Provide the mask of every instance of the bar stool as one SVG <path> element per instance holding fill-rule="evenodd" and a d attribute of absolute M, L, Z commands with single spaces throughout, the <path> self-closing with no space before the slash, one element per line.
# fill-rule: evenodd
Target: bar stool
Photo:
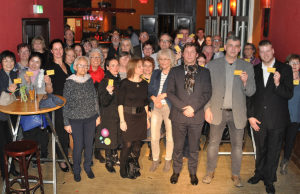
<path fill-rule="evenodd" d="M 16 141 L 6 145 L 4 151 L 5 169 L 6 189 L 6 193 L 26 193 L 35 192 L 39 187 L 42 193 L 44 193 L 44 189 L 42 176 L 40 162 L 40 155 L 37 143 L 33 141 L 25 140 L 20 141 Z M 8 157 L 11 157 L 19 162 L 20 172 L 20 176 L 16 177 L 9 181 L 8 170 Z M 37 165 L 38 169 L 38 173 L 39 177 L 30 175 L 28 175 L 28 171 L 29 165 L 31 160 L 34 155 L 36 156 Z M 35 186 L 30 187 L 29 180 L 35 180 L 36 182 Z M 21 188 L 19 189 L 12 187 L 15 183 L 19 184 Z"/>

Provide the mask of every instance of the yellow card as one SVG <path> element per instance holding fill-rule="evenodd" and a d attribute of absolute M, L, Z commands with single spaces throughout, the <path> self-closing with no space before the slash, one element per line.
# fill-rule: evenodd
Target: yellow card
<path fill-rule="evenodd" d="M 178 54 L 178 52 L 181 52 L 181 48 L 177 45 L 175 45 L 174 48 Z"/>
<path fill-rule="evenodd" d="M 189 37 L 192 38 L 196 35 L 194 34 L 190 34 Z"/>
<path fill-rule="evenodd" d="M 245 61 L 250 62 L 250 59 L 244 59 Z"/>
<path fill-rule="evenodd" d="M 219 51 L 222 52 L 226 49 L 223 48 L 219 48 Z"/>
<path fill-rule="evenodd" d="M 33 72 L 27 71 L 26 70 L 26 75 L 31 77 L 32 75 L 33 77 Z"/>
<path fill-rule="evenodd" d="M 183 38 L 183 34 L 177 34 L 177 38 L 182 39 Z"/>
<path fill-rule="evenodd" d="M 49 75 L 54 75 L 55 74 L 54 70 L 47 70 L 46 73 L 49 77 Z"/>
<path fill-rule="evenodd" d="M 268 67 L 267 70 L 267 72 L 271 73 L 275 73 L 276 69 L 277 68 Z"/>
<path fill-rule="evenodd" d="M 199 66 L 204 67 L 205 67 L 205 64 L 202 64 Z"/>
<path fill-rule="evenodd" d="M 234 73 L 234 75 L 241 75 L 243 71 L 241 70 L 235 70 Z"/>
<path fill-rule="evenodd" d="M 21 84 L 22 82 L 21 78 L 16 78 L 18 79 L 14 79 L 14 84 Z"/>
<path fill-rule="evenodd" d="M 109 79 L 108 81 L 108 85 L 111 86 L 113 86 L 114 82 L 114 80 L 113 79 Z"/>
<path fill-rule="evenodd" d="M 299 80 L 293 80 L 293 84 L 295 85 L 299 85 Z"/>

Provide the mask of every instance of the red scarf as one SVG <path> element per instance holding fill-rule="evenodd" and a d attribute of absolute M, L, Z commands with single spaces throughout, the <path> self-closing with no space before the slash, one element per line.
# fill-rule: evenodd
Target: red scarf
<path fill-rule="evenodd" d="M 100 82 L 104 77 L 104 73 L 103 69 L 99 66 L 97 70 L 95 71 L 92 70 L 92 66 L 90 66 L 89 74 L 91 75 L 91 79 L 92 78 L 94 83 L 96 82 L 100 83 Z"/>

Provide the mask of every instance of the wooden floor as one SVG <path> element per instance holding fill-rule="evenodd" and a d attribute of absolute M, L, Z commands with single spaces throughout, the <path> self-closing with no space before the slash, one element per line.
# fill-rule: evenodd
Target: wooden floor
<path fill-rule="evenodd" d="M 170 184 L 169 180 L 172 173 L 172 169 L 167 174 L 162 171 L 164 163 L 164 159 L 157 170 L 153 173 L 149 172 L 151 161 L 148 160 L 149 149 L 145 144 L 142 149 L 140 161 L 141 169 L 141 176 L 135 180 L 122 179 L 119 174 L 119 167 L 116 167 L 117 173 L 112 174 L 106 171 L 104 164 L 100 164 L 97 160 L 94 159 L 94 165 L 92 168 L 95 174 L 96 178 L 92 180 L 88 178 L 83 170 L 81 174 L 82 180 L 78 183 L 73 180 L 73 173 L 64 173 L 57 167 L 57 193 L 62 194 L 78 193 L 82 194 L 123 193 L 160 194 L 193 193 L 203 193 L 208 194 L 212 193 L 221 194 L 233 194 L 237 193 L 256 194 L 265 193 L 265 188 L 262 181 L 255 185 L 251 185 L 246 182 L 253 174 L 255 161 L 253 156 L 244 156 L 242 161 L 241 176 L 244 187 L 240 188 L 235 188 L 232 183 L 231 178 L 231 160 L 230 156 L 219 156 L 218 164 L 215 173 L 215 177 L 210 185 L 201 183 L 201 178 L 205 175 L 206 161 L 206 151 L 201 151 L 199 155 L 199 162 L 197 174 L 200 183 L 196 186 L 191 186 L 187 166 L 187 159 L 184 160 L 184 165 L 177 184 L 175 185 Z M 278 180 L 275 184 L 276 192 L 284 194 L 295 194 L 300 193 L 300 170 L 292 163 L 290 163 L 288 169 L 288 174 L 284 176 L 280 174 L 278 169 Z M 52 173 L 52 167 L 50 162 L 42 165 L 44 179 L 51 179 Z M 251 139 L 247 137 L 244 151 L 252 151 Z M 230 144 L 223 144 L 220 148 L 221 151 L 230 151 Z M 46 193 L 52 193 L 52 185 L 46 183 Z M 164 155 L 164 146 L 161 142 L 162 154 L 162 159 Z"/>

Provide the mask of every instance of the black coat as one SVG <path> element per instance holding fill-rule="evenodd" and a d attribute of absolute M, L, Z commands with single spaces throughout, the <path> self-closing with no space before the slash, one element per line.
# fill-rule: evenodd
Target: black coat
<path fill-rule="evenodd" d="M 288 101 L 293 95 L 293 76 L 291 67 L 276 60 L 274 67 L 280 74 L 280 83 L 278 87 L 275 86 L 273 76 L 275 75 L 272 73 L 270 74 L 265 88 L 264 83 L 262 66 L 262 62 L 254 67 L 256 87 L 256 93 L 251 97 L 247 99 L 247 111 L 248 117 L 254 117 L 260 121 L 264 127 L 270 129 L 285 128 L 289 122 L 289 118 Z"/>
<path fill-rule="evenodd" d="M 101 120 L 101 124 L 97 127 L 95 142 L 96 148 L 113 149 L 115 149 L 120 145 L 121 141 L 121 134 L 119 117 L 118 112 L 118 108 L 117 97 L 118 91 L 120 84 L 120 80 L 121 82 L 120 76 L 116 77 L 112 75 L 109 71 L 107 71 L 105 77 L 99 84 L 98 91 Z M 108 129 L 109 133 L 108 137 L 111 141 L 110 145 L 106 145 L 104 141 L 105 137 L 100 138 L 102 137 L 101 132 L 104 128 Z M 112 95 L 110 95 L 106 89 L 108 82 L 109 78 L 114 80 L 114 90 Z"/>
<path fill-rule="evenodd" d="M 168 76 L 167 97 L 170 101 L 172 105 L 169 118 L 174 122 L 189 124 L 200 124 L 204 122 L 204 107 L 206 103 L 210 100 L 212 94 L 212 90 L 210 74 L 209 70 L 205 68 L 197 66 L 198 69 L 195 78 L 194 92 L 190 96 L 184 88 L 185 71 L 183 65 L 180 65 L 171 69 Z M 194 109 L 194 117 L 190 118 L 184 116 L 182 108 L 189 105 Z"/>

